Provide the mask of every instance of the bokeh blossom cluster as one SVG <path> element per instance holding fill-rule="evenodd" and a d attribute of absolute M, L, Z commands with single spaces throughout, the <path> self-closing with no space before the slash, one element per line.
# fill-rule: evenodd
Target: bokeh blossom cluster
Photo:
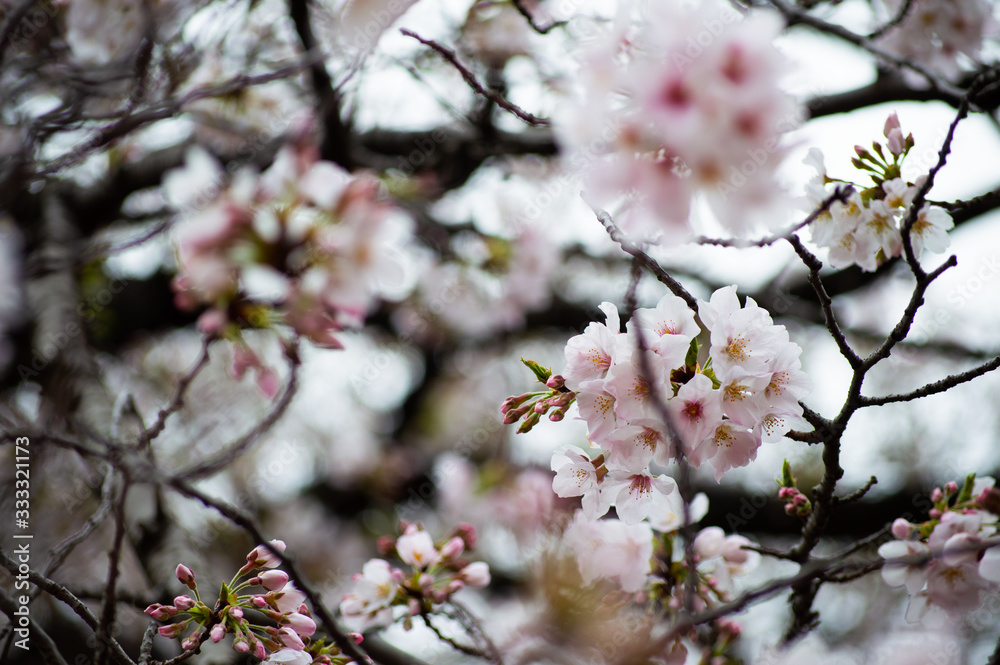
<path fill-rule="evenodd" d="M 821 247 L 829 248 L 829 265 L 840 268 L 855 264 L 871 272 L 889 258 L 901 256 L 904 250 L 902 236 L 903 224 L 926 176 L 922 176 L 914 182 L 907 182 L 901 176 L 901 167 L 905 158 L 915 144 L 912 135 L 903 136 L 897 115 L 893 112 L 886 121 L 884 127 L 885 145 L 873 141 L 872 151 L 856 145 L 857 157 L 853 158 L 853 165 L 872 179 L 874 185 L 866 187 L 828 176 L 822 154 L 817 148 L 811 149 L 806 161 L 818 171 L 807 187 L 806 205 L 812 210 L 817 209 L 836 187 L 847 182 L 856 188 L 845 202 L 835 202 L 810 225 L 812 241 Z M 924 249 L 938 254 L 949 246 L 947 231 L 954 226 L 948 211 L 938 206 L 923 202 L 909 231 L 911 246 L 915 257 L 919 258 Z"/>
<path fill-rule="evenodd" d="M 384 198 L 380 182 L 371 174 L 352 175 L 330 162 L 319 160 L 316 148 L 303 143 L 285 145 L 265 173 L 257 174 L 249 166 L 238 169 L 230 180 L 216 160 L 200 148 L 190 151 L 185 167 L 167 174 L 165 188 L 168 200 L 181 214 L 174 230 L 178 269 L 174 284 L 178 306 L 187 310 L 208 306 L 198 321 L 202 332 L 241 341 L 241 329 L 287 327 L 322 348 L 342 348 L 336 333 L 346 328 L 360 326 L 379 296 L 393 291 L 405 283 L 411 222 Z M 273 394 L 277 382 L 245 344 L 240 344 L 233 373 L 239 376 L 249 368 L 257 368 L 262 391 Z"/>
<path fill-rule="evenodd" d="M 233 637 L 232 648 L 239 654 L 249 654 L 268 663 L 281 663 L 285 665 L 344 665 L 352 660 L 342 654 L 336 645 L 326 643 L 325 638 L 314 639 L 317 627 L 305 603 L 306 597 L 290 580 L 287 573 L 279 569 L 280 559 L 266 546 L 258 545 L 247 556 L 247 563 L 218 592 L 214 591 L 202 598 L 194 572 L 182 564 L 177 565 L 176 576 L 192 593 L 175 597 L 172 605 L 152 604 L 144 612 L 158 621 L 181 620 L 159 627 L 159 635 L 180 639 L 184 651 L 196 650 L 207 640 L 218 643 L 228 636 Z M 274 551 L 285 552 L 285 542 L 273 539 L 269 544 Z"/>
<path fill-rule="evenodd" d="M 927 521 L 915 524 L 901 518 L 892 523 L 892 532 L 896 539 L 882 545 L 877 552 L 887 561 L 882 568 L 883 579 L 892 587 L 904 587 L 910 597 L 906 619 L 916 622 L 926 618 L 939 623 L 942 613 L 957 617 L 978 608 L 982 591 L 996 591 L 1000 582 L 1000 550 L 991 545 L 1000 513 L 1000 491 L 994 487 L 994 479 L 987 477 L 977 478 L 972 473 L 960 488 L 955 481 L 934 489 L 931 494 L 932 507 Z"/>
<path fill-rule="evenodd" d="M 877 44 L 897 56 L 929 67 L 934 71 L 952 79 L 956 78 L 969 63 L 980 61 L 985 39 L 996 36 L 1000 27 L 994 15 L 995 4 L 987 0 L 914 0 L 908 3 L 904 0 L 881 0 L 878 4 L 884 6 L 886 19 L 898 16 L 905 5 L 909 8 L 902 21 L 884 32 Z M 905 72 L 916 80 L 917 75 Z"/>
<path fill-rule="evenodd" d="M 614 216 L 625 232 L 642 239 L 685 236 L 695 196 L 705 197 L 723 226 L 737 236 L 771 225 L 769 212 L 782 196 L 773 174 L 785 156 L 780 137 L 798 124 L 797 104 L 778 86 L 787 64 L 772 43 L 784 26 L 778 15 L 759 10 L 745 17 L 724 0 L 688 4 L 623 2 L 610 30 L 604 32 L 579 55 L 580 96 L 556 128 L 572 169 L 585 173 L 589 199 L 604 208 L 627 192 L 630 200 Z"/>
<path fill-rule="evenodd" d="M 476 530 L 468 525 L 460 525 L 448 539 L 438 546 L 427 531 L 416 524 L 407 524 L 398 539 L 385 538 L 380 541 L 380 549 L 385 556 L 395 555 L 406 564 L 408 570 L 394 567 L 384 559 L 372 559 L 365 563 L 361 573 L 355 576 L 353 589 L 341 600 L 340 611 L 349 626 L 359 631 L 387 626 L 398 620 L 403 620 L 404 626 L 410 627 L 414 616 L 426 617 L 448 602 L 455 593 L 466 587 L 485 587 L 491 580 L 488 564 L 481 562 L 472 562 L 462 555 L 476 546 Z"/>

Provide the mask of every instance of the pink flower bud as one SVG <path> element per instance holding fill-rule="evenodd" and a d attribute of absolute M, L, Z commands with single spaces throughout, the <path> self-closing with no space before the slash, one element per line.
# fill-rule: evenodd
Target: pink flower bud
<path fill-rule="evenodd" d="M 277 637 L 278 641 L 285 646 L 297 650 L 304 650 L 305 644 L 297 633 L 289 627 L 284 627 L 280 629 L 279 628 Z"/>
<path fill-rule="evenodd" d="M 890 131 L 887 138 L 887 147 L 892 154 L 897 157 L 905 151 L 906 147 L 906 142 L 900 130 L 898 128 Z"/>
<path fill-rule="evenodd" d="M 474 549 L 477 541 L 477 535 L 475 527 L 468 523 L 460 523 L 452 535 L 459 537 L 464 541 L 466 549 L 470 550 Z"/>
<path fill-rule="evenodd" d="M 213 642 L 217 643 L 222 640 L 226 632 L 225 628 L 223 624 L 217 624 L 213 626 L 210 632 L 210 636 Z"/>
<path fill-rule="evenodd" d="M 254 656 L 259 659 L 262 660 L 266 659 L 267 653 L 265 645 L 259 640 L 254 640 L 253 650 L 254 652 Z"/>
<path fill-rule="evenodd" d="M 178 580 L 190 588 L 193 588 L 195 584 L 195 575 L 191 570 L 182 564 L 178 564 L 175 573 Z"/>
<path fill-rule="evenodd" d="M 258 568 L 276 568 L 280 563 L 280 559 L 266 547 L 262 545 L 257 545 L 247 556 L 248 563 Z M 271 547 L 278 552 L 284 553 L 286 546 L 282 540 L 272 540 L 270 543 Z"/>
<path fill-rule="evenodd" d="M 929 512 L 929 516 L 933 519 L 940 519 L 942 514 L 943 513 L 939 510 L 935 508 L 936 509 L 931 509 Z"/>
<path fill-rule="evenodd" d="M 484 562 L 475 562 L 468 565 L 459 571 L 458 578 L 471 587 L 486 587 L 490 582 L 491 578 L 488 565 Z"/>
<path fill-rule="evenodd" d="M 454 536 L 441 548 L 440 553 L 443 559 L 452 559 L 459 556 L 464 551 L 465 545 L 464 541 L 460 537 Z"/>
<path fill-rule="evenodd" d="M 166 606 L 156 603 L 147 607 L 144 612 L 152 618 L 158 620 L 163 621 L 173 617 L 178 613 L 177 608 L 170 606 Z"/>
<path fill-rule="evenodd" d="M 196 634 L 184 639 L 181 643 L 181 648 L 184 650 L 191 650 L 196 648 L 200 644 L 199 636 Z"/>
<path fill-rule="evenodd" d="M 214 337 L 219 336 L 228 322 L 228 320 L 225 313 L 217 309 L 212 308 L 204 312 L 199 318 L 196 325 L 198 330 L 204 334 Z"/>
<path fill-rule="evenodd" d="M 390 573 L 392 580 L 398 584 L 403 584 L 406 578 L 404 574 L 401 570 L 397 568 L 393 568 Z"/>
<path fill-rule="evenodd" d="M 948 494 L 955 494 L 958 490 L 958 486 L 956 482 L 952 481 L 945 484 L 945 492 Z"/>
<path fill-rule="evenodd" d="M 550 413 L 548 417 L 550 421 L 554 422 L 558 422 L 565 418 L 565 413 L 562 409 L 558 409 Z"/>
<path fill-rule="evenodd" d="M 181 611 L 186 611 L 192 609 L 197 604 L 195 600 L 186 595 L 176 596 L 174 600 L 174 605 Z"/>
<path fill-rule="evenodd" d="M 932 502 L 936 503 L 940 501 L 944 498 L 944 492 L 939 488 L 934 488 L 931 493 L 930 497 Z"/>
<path fill-rule="evenodd" d="M 891 529 L 893 535 L 898 539 L 906 539 L 910 537 L 914 525 L 902 518 L 898 518 L 893 523 Z"/>
<path fill-rule="evenodd" d="M 242 608 L 235 606 L 230 606 L 229 610 L 229 614 L 233 619 L 239 620 L 243 618 L 244 614 Z"/>
<path fill-rule="evenodd" d="M 187 621 L 182 622 L 159 627 L 158 629 L 158 633 L 165 638 L 172 639 L 179 636 L 187 626 Z"/>
<path fill-rule="evenodd" d="M 297 612 L 288 615 L 284 618 L 284 622 L 293 630 L 301 636 L 310 636 L 314 634 L 317 627 L 315 621 L 310 617 Z"/>
<path fill-rule="evenodd" d="M 361 644 L 363 641 L 363 634 L 355 632 L 353 633 L 348 633 L 348 636 L 352 638 L 356 644 Z"/>
<path fill-rule="evenodd" d="M 289 577 L 283 570 L 273 569 L 262 573 L 257 579 L 259 585 L 270 591 L 276 591 L 282 588 L 287 584 Z"/>
<path fill-rule="evenodd" d="M 395 552 L 396 544 L 396 538 L 389 536 L 380 536 L 377 540 L 377 549 L 382 556 L 388 556 Z"/>
<path fill-rule="evenodd" d="M 462 581 L 458 579 L 454 579 L 447 584 L 445 588 L 445 592 L 449 595 L 453 594 L 457 592 L 462 589 L 465 585 Z"/>
<path fill-rule="evenodd" d="M 550 376 L 546 382 L 546 386 L 551 389 L 556 390 L 561 390 L 565 385 L 565 379 L 563 376 L 556 374 Z"/>
<path fill-rule="evenodd" d="M 900 128 L 900 124 L 897 113 L 893 111 L 893 113 L 889 115 L 884 125 L 883 134 L 884 136 L 888 137 L 891 130 Z"/>
<path fill-rule="evenodd" d="M 235 639 L 233 643 L 233 648 L 236 652 L 245 654 L 249 652 L 251 648 L 249 643 L 245 637 L 240 636 Z"/>

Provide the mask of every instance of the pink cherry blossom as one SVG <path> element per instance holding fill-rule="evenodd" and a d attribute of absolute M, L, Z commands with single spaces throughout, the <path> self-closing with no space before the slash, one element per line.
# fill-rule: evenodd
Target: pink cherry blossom
<path fill-rule="evenodd" d="M 601 502 L 614 505 L 621 521 L 629 525 L 634 525 L 645 519 L 652 512 L 661 512 L 668 509 L 667 497 L 676 491 L 676 484 L 673 479 L 665 475 L 654 476 L 647 473 L 632 473 L 628 471 L 612 470 L 604 480 L 601 486 Z"/>
<path fill-rule="evenodd" d="M 396 549 L 399 556 L 406 563 L 420 569 L 432 566 L 440 560 L 440 554 L 436 549 L 429 533 L 422 530 L 417 530 L 411 533 L 406 533 L 397 540 Z"/>
<path fill-rule="evenodd" d="M 551 462 L 552 470 L 556 472 L 552 482 L 552 489 L 559 497 L 569 497 L 582 496 L 582 503 L 584 514 L 590 519 L 595 519 L 607 512 L 608 506 L 601 503 L 596 470 L 590 458 L 572 446 L 565 446 L 554 453 Z"/>
<path fill-rule="evenodd" d="M 713 389 L 712 381 L 704 374 L 697 374 L 680 387 L 677 394 L 668 404 L 686 449 L 691 452 L 707 437 L 711 435 L 722 421 L 722 409 L 720 392 Z"/>

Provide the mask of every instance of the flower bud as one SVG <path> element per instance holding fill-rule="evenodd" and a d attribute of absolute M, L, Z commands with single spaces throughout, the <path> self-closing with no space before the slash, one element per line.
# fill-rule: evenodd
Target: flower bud
<path fill-rule="evenodd" d="M 987 511 L 995 515 L 1000 515 L 1000 490 L 994 487 L 990 487 L 984 489 L 976 499 L 976 505 L 982 509 Z"/>
<path fill-rule="evenodd" d="M 210 636 L 213 642 L 217 643 L 222 640 L 226 632 L 225 628 L 223 624 L 217 624 L 213 626 L 210 632 Z"/>
<path fill-rule="evenodd" d="M 254 656 L 259 659 L 262 660 L 266 659 L 268 654 L 267 653 L 266 648 L 263 642 L 259 640 L 254 640 L 253 646 Z"/>
<path fill-rule="evenodd" d="M 565 418 L 565 411 L 561 409 L 556 409 L 548 416 L 549 420 L 553 422 L 558 422 Z"/>
<path fill-rule="evenodd" d="M 315 621 L 310 617 L 297 612 L 288 615 L 284 618 L 284 622 L 293 630 L 301 636 L 310 636 L 314 634 L 317 628 Z"/>
<path fill-rule="evenodd" d="M 419 601 L 415 598 L 411 598 L 408 602 L 408 611 L 411 616 L 415 616 L 421 613 L 421 605 Z"/>
<path fill-rule="evenodd" d="M 263 572 L 257 579 L 259 585 L 270 591 L 276 591 L 281 589 L 287 584 L 289 577 L 284 571 L 276 569 Z"/>
<path fill-rule="evenodd" d="M 233 648 L 236 652 L 245 654 L 249 652 L 251 648 L 249 643 L 245 637 L 241 636 L 235 639 L 233 643 Z"/>
<path fill-rule="evenodd" d="M 952 481 L 945 484 L 945 492 L 948 494 L 955 494 L 958 490 L 958 486 L 956 482 Z"/>
<path fill-rule="evenodd" d="M 195 634 L 183 639 L 181 643 L 181 648 L 184 650 L 191 650 L 196 648 L 200 644 L 199 635 Z"/>
<path fill-rule="evenodd" d="M 462 589 L 465 585 L 462 581 L 458 579 L 454 579 L 447 584 L 445 588 L 445 592 L 447 595 L 451 595 L 457 592 Z"/>
<path fill-rule="evenodd" d="M 548 378 L 545 385 L 549 388 L 553 390 L 561 390 L 565 385 L 565 379 L 562 375 L 554 374 Z"/>
<path fill-rule="evenodd" d="M 466 549 L 474 549 L 477 541 L 477 533 L 475 527 L 468 523 L 460 523 L 453 532 L 453 535 L 462 539 Z"/>
<path fill-rule="evenodd" d="M 361 644 L 363 641 L 363 635 L 360 633 L 354 632 L 352 633 L 348 633 L 348 636 L 354 640 L 356 644 Z"/>
<path fill-rule="evenodd" d="M 935 508 L 936 509 L 931 509 L 929 512 L 929 516 L 933 519 L 940 519 L 942 515 L 941 511 Z"/>
<path fill-rule="evenodd" d="M 176 608 L 181 611 L 186 611 L 192 609 L 196 605 L 196 601 L 186 595 L 176 596 L 173 602 Z"/>
<path fill-rule="evenodd" d="M 381 556 L 390 556 L 395 552 L 396 544 L 396 538 L 389 536 L 380 536 L 377 540 L 377 548 Z"/>
<path fill-rule="evenodd" d="M 195 574 L 188 568 L 182 564 L 178 564 L 175 573 L 178 580 L 183 584 L 193 589 L 195 585 Z"/>
<path fill-rule="evenodd" d="M 468 565 L 459 571 L 458 578 L 471 587 L 486 587 L 490 582 L 491 578 L 488 565 L 484 562 L 475 562 Z"/>
<path fill-rule="evenodd" d="M 933 503 L 936 503 L 940 501 L 944 498 L 944 492 L 939 488 L 934 488 L 931 493 L 930 498 Z"/>
<path fill-rule="evenodd" d="M 900 129 L 900 124 L 897 113 L 893 111 L 893 113 L 889 115 L 885 122 L 883 131 L 883 135 L 888 138 L 890 133 L 894 129 Z"/>
<path fill-rule="evenodd" d="M 304 650 L 305 645 L 301 638 L 294 630 L 289 627 L 282 627 L 278 632 L 277 638 L 280 643 L 287 647 L 297 650 Z"/>
<path fill-rule="evenodd" d="M 244 614 L 242 608 L 235 606 L 230 606 L 228 613 L 233 619 L 240 620 L 243 618 Z"/>
<path fill-rule="evenodd" d="M 898 518 L 893 523 L 891 529 L 893 535 L 898 539 L 905 539 L 909 538 L 915 526 L 903 518 Z"/>
<path fill-rule="evenodd" d="M 178 637 L 188 625 L 188 621 L 183 621 L 183 622 L 162 626 L 158 628 L 158 633 L 165 638 L 172 639 Z"/>
<path fill-rule="evenodd" d="M 906 150 L 906 142 L 900 130 L 898 128 L 891 130 L 887 138 L 887 146 L 892 154 L 897 157 L 901 155 Z"/>
<path fill-rule="evenodd" d="M 165 606 L 159 603 L 154 603 L 146 608 L 144 612 L 152 618 L 161 621 L 174 617 L 178 612 L 177 608 L 170 606 Z"/>
<path fill-rule="evenodd" d="M 273 552 L 263 545 L 257 545 L 247 556 L 247 562 L 257 568 L 276 568 L 280 563 L 280 559 Z M 269 543 L 274 550 L 283 553 L 286 548 L 286 544 L 280 540 L 273 540 Z"/>
<path fill-rule="evenodd" d="M 465 550 L 465 543 L 462 538 L 455 536 L 443 545 L 440 551 L 442 558 L 447 559 L 452 559 L 458 557 Z"/>

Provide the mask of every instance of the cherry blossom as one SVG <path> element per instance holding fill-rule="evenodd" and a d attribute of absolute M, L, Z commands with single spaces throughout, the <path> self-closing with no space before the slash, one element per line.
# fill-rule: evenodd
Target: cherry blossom
<path fill-rule="evenodd" d="M 554 453 L 551 462 L 552 469 L 556 474 L 552 482 L 552 489 L 559 497 L 569 497 L 582 496 L 582 503 L 584 514 L 591 519 L 596 519 L 608 510 L 606 505 L 602 507 L 596 469 L 593 462 L 585 455 L 577 449 L 570 446 L 565 446 Z"/>

